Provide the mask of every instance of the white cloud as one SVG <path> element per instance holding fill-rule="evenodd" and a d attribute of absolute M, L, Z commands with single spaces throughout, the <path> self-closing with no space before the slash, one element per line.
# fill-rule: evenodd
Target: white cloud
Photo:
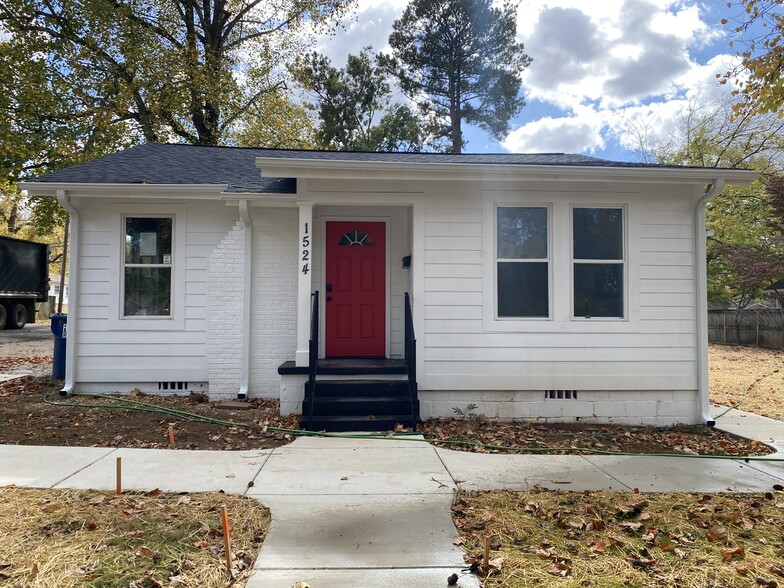
<path fill-rule="evenodd" d="M 729 55 L 718 55 L 707 61 L 702 51 L 726 33 L 719 24 L 717 14 L 721 9 L 698 0 L 606 0 L 591 2 L 584 0 L 526 0 L 518 8 L 518 36 L 534 63 L 521 73 L 526 101 L 536 109 L 525 108 L 518 119 L 523 121 L 500 146 L 511 151 L 594 152 L 604 150 L 611 141 L 631 150 L 642 128 L 652 141 L 666 141 L 675 131 L 681 115 L 689 101 L 699 96 L 706 100 L 725 97 L 730 88 L 718 84 L 715 75 L 725 71 L 734 58 Z M 348 53 L 358 53 L 364 46 L 371 45 L 377 51 L 388 49 L 388 39 L 395 19 L 400 18 L 409 0 L 359 0 L 354 17 L 333 35 L 322 39 L 317 48 L 330 57 L 336 65 L 344 65 Z M 526 121 L 527 112 L 535 112 L 541 118 Z M 471 144 L 482 150 L 476 140 Z"/>
<path fill-rule="evenodd" d="M 336 66 L 341 67 L 345 65 L 348 54 L 358 54 L 365 46 L 372 46 L 375 53 L 388 48 L 388 39 L 392 31 L 393 22 L 400 17 L 408 4 L 407 0 L 363 0 L 352 17 L 344 20 L 341 26 L 331 36 L 323 38 L 318 44 L 316 50 L 328 56 Z"/>
<path fill-rule="evenodd" d="M 592 152 L 604 148 L 605 144 L 601 131 L 605 125 L 598 113 L 586 111 L 580 115 L 559 118 L 545 117 L 525 124 L 511 132 L 501 145 L 510 152 L 550 152 L 561 153 Z"/>

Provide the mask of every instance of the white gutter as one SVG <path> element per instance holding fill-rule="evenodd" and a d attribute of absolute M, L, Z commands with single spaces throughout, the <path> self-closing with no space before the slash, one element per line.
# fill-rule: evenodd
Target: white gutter
<path fill-rule="evenodd" d="M 701 419 L 707 426 L 712 427 L 716 424 L 710 413 L 708 373 L 708 360 L 707 293 L 706 228 L 705 205 L 722 192 L 725 186 L 725 180 L 721 178 L 716 178 L 702 197 L 697 200 L 694 207 L 695 268 L 696 274 L 696 340 L 697 362 L 697 381 Z"/>
<path fill-rule="evenodd" d="M 60 392 L 60 396 L 66 396 L 74 392 L 76 367 L 76 349 L 78 333 L 78 323 L 79 305 L 78 300 L 80 287 L 79 280 L 80 234 L 80 211 L 68 197 L 65 190 L 57 190 L 57 201 L 69 214 L 70 247 L 68 259 L 69 267 L 69 299 L 73 302 L 69 305 L 67 321 L 66 351 L 65 366 L 65 379 L 64 386 Z M 63 258 L 63 263 L 67 262 Z"/>
<path fill-rule="evenodd" d="M 713 182 L 718 174 L 730 184 L 746 185 L 755 180 L 758 174 L 748 170 L 680 167 L 555 165 L 499 163 L 414 162 L 388 161 L 366 161 L 330 159 L 285 159 L 270 157 L 256 157 L 255 162 L 263 177 L 293 177 L 299 179 L 329 179 L 408 180 L 517 181 L 544 181 L 623 182 L 673 184 L 695 184 L 704 185 Z"/>
<path fill-rule="evenodd" d="M 240 199 L 239 204 L 239 212 L 244 225 L 245 242 L 243 280 L 242 336 L 241 359 L 240 387 L 237 395 L 238 399 L 243 400 L 247 398 L 249 385 L 250 357 L 251 327 L 252 267 L 252 237 L 253 227 L 247 199 Z"/>

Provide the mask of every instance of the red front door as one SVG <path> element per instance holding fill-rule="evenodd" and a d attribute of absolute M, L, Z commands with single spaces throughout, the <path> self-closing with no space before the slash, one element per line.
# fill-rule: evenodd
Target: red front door
<path fill-rule="evenodd" d="M 326 356 L 331 357 L 385 357 L 386 328 L 385 324 L 386 312 L 386 245 L 385 224 L 381 222 L 349 221 L 326 222 L 326 286 L 325 290 L 326 326 Z"/>

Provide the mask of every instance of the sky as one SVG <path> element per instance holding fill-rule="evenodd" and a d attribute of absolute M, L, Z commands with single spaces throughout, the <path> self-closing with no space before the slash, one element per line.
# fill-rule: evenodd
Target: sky
<path fill-rule="evenodd" d="M 728 95 L 730 87 L 720 85 L 715 77 L 735 64 L 734 51 L 729 45 L 740 8 L 728 8 L 726 0 L 521 0 L 518 9 L 517 35 L 534 61 L 522 74 L 525 108 L 510 122 L 511 133 L 499 143 L 477 128 L 463 128 L 468 142 L 464 152 L 548 152 L 581 153 L 614 160 L 639 161 L 639 135 L 647 136 L 646 140 L 667 143 L 673 139 L 689 103 L 704 104 Z M 331 58 L 334 66 L 344 67 L 348 53 L 356 53 L 369 44 L 377 51 L 389 51 L 388 39 L 394 20 L 400 17 L 408 0 L 360 0 L 355 12 L 333 36 L 319 38 L 316 49 Z"/>

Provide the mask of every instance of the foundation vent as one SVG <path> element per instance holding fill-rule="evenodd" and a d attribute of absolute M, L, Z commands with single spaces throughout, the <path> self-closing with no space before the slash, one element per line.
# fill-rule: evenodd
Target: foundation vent
<path fill-rule="evenodd" d="M 158 390 L 163 391 L 186 390 L 188 389 L 188 382 L 179 381 L 181 382 L 158 382 Z"/>
<path fill-rule="evenodd" d="M 545 393 L 545 399 L 577 399 L 577 390 L 546 390 Z"/>

